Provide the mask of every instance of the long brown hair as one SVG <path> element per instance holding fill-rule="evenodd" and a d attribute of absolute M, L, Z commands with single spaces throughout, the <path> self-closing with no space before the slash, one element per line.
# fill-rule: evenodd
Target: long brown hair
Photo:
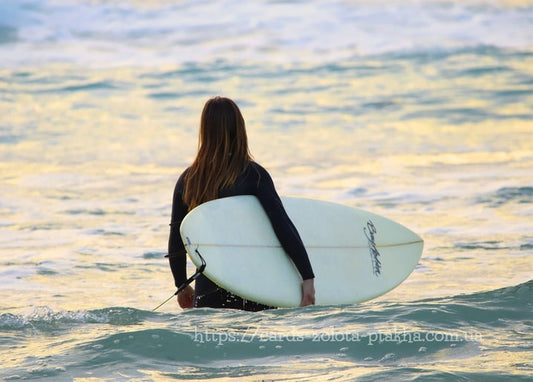
<path fill-rule="evenodd" d="M 203 203 L 217 198 L 220 190 L 232 185 L 252 159 L 249 150 L 244 119 L 237 105 L 230 99 L 223 97 L 215 97 L 208 100 L 204 106 L 201 117 L 197 155 L 186 176 L 183 196 L 183 200 L 190 210 Z"/>

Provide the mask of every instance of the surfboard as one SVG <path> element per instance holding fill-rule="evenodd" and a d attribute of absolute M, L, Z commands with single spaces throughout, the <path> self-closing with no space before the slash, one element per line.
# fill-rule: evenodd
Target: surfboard
<path fill-rule="evenodd" d="M 316 305 L 354 304 L 375 298 L 393 289 L 409 276 L 419 261 L 423 248 L 423 241 L 420 236 L 404 226 L 387 218 L 357 208 L 330 202 L 303 198 L 281 197 L 284 207 L 297 229 L 307 250 L 315 275 Z M 187 214 L 180 227 L 181 236 L 192 262 L 198 267 L 205 261 L 204 274 L 219 286 L 243 298 L 276 307 L 297 307 L 301 300 L 301 276 L 292 262 L 281 246 L 261 205 L 255 196 L 245 195 L 217 199 L 200 205 Z"/>

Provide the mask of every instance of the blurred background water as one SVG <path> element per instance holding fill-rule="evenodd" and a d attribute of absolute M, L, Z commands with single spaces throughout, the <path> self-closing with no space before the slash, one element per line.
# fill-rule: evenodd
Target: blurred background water
<path fill-rule="evenodd" d="M 269 1 L 1 0 L 0 11 L 0 380 L 107 380 L 226 379 L 234 377 L 255 380 L 355 380 L 510 381 L 529 380 L 533 372 L 532 354 L 533 154 L 533 4 L 528 1 L 367 1 Z M 150 311 L 174 291 L 165 256 L 173 186 L 178 176 L 195 155 L 199 116 L 205 100 L 217 94 L 235 98 L 246 119 L 252 153 L 272 174 L 280 194 L 328 200 L 367 209 L 401 222 L 424 237 L 425 249 L 419 266 L 400 287 L 380 298 L 360 305 L 287 309 L 258 313 L 206 310 L 182 311 L 171 301 L 156 312 Z"/>

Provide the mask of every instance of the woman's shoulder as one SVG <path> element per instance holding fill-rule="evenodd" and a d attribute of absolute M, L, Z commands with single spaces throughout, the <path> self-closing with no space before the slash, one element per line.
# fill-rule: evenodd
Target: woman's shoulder
<path fill-rule="evenodd" d="M 263 166 L 256 162 L 252 161 L 248 168 L 247 175 L 248 179 L 252 180 L 256 183 L 258 187 L 262 188 L 263 187 L 269 187 L 273 186 L 273 181 L 271 176 L 269 172 Z"/>
<path fill-rule="evenodd" d="M 257 175 L 258 179 L 265 178 L 269 178 L 271 177 L 269 173 L 263 166 L 258 163 L 252 160 L 249 164 L 247 173 L 248 171 L 249 175 L 251 173 Z"/>
<path fill-rule="evenodd" d="M 250 168 L 255 170 L 261 173 L 267 173 L 268 175 L 268 172 L 263 166 L 258 163 L 254 161 L 251 161 L 249 164 L 249 166 Z"/>

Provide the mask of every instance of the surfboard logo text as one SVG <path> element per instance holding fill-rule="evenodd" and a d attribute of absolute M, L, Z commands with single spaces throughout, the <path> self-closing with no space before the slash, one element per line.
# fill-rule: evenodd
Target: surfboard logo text
<path fill-rule="evenodd" d="M 381 272 L 381 263 L 379 259 L 380 254 L 377 248 L 375 241 L 375 234 L 377 233 L 377 229 L 371 220 L 369 220 L 364 228 L 364 232 L 368 242 L 369 251 L 371 258 L 373 270 L 373 274 L 376 276 L 379 276 Z"/>

